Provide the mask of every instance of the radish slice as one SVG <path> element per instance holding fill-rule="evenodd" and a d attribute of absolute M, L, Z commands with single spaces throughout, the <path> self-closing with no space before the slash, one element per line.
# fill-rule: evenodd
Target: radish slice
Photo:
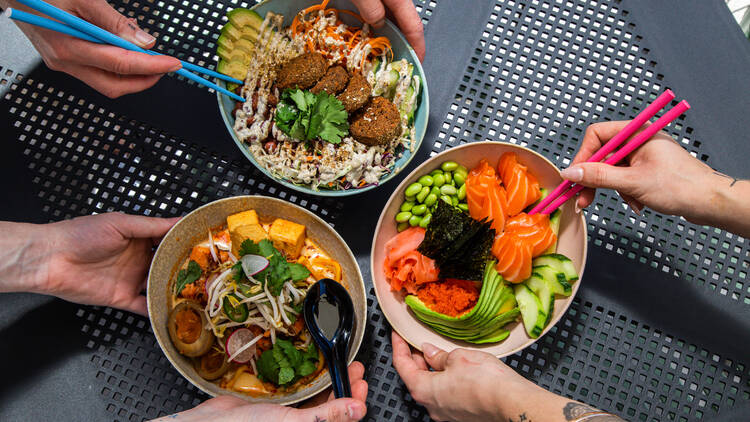
<path fill-rule="evenodd" d="M 212 234 L 210 230 L 208 232 L 209 238 L 209 242 L 210 252 L 212 257 L 214 261 L 218 263 L 219 261 L 218 257 L 215 251 L 215 245 L 214 243 Z"/>
<path fill-rule="evenodd" d="M 225 349 L 228 356 L 228 361 L 242 364 L 251 360 L 255 355 L 256 350 L 255 343 L 261 339 L 263 335 L 254 336 L 251 330 L 245 328 L 241 328 L 234 331 L 226 340 Z"/>
<path fill-rule="evenodd" d="M 206 299 L 207 297 L 208 299 L 211 286 L 216 279 L 218 278 L 218 274 L 214 273 L 207 279 L 204 285 Z"/>
<path fill-rule="evenodd" d="M 264 256 L 248 254 L 243 256 L 240 260 L 243 270 L 247 276 L 253 276 L 267 268 L 269 264 L 269 262 Z"/>

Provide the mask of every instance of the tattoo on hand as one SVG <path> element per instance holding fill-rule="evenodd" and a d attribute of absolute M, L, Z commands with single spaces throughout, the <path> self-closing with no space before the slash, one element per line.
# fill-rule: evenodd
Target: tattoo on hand
<path fill-rule="evenodd" d="M 739 181 L 744 181 L 744 179 L 738 179 L 734 177 L 715 171 L 714 170 L 714 174 L 724 178 L 729 179 L 731 180 L 730 187 L 732 187 Z"/>
<path fill-rule="evenodd" d="M 314 422 L 326 422 L 326 419 L 321 419 L 320 417 L 316 416 Z"/>
<path fill-rule="evenodd" d="M 509 418 L 508 422 L 532 422 L 532 420 L 527 418 L 525 411 L 524 413 L 523 413 L 519 415 L 519 419 L 516 420 L 512 418 Z"/>
<path fill-rule="evenodd" d="M 614 415 L 602 411 L 590 406 L 576 402 L 568 402 L 563 409 L 563 414 L 566 421 L 577 421 L 579 420 L 589 422 L 624 422 L 624 420 Z"/>

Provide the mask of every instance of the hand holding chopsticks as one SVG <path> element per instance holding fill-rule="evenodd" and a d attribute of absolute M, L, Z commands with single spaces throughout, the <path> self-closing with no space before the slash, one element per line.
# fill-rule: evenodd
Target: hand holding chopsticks
<path fill-rule="evenodd" d="M 604 163 L 611 166 L 615 164 L 633 152 L 680 115 L 690 108 L 686 101 L 682 101 L 668 111 L 654 123 L 647 126 L 616 152 L 612 152 L 622 144 L 663 107 L 673 99 L 675 95 L 668 89 L 632 121 L 621 128 L 620 132 L 615 135 L 586 161 L 596 163 L 605 158 Z M 558 207 L 584 189 L 584 184 L 575 184 L 571 182 L 584 182 L 583 168 L 573 166 L 563 172 L 568 175 L 576 176 L 581 175 L 580 180 L 567 180 L 562 183 L 536 206 L 532 210 L 530 214 L 538 213 L 549 214 L 555 211 Z M 585 151 L 584 145 L 580 151 Z"/>
<path fill-rule="evenodd" d="M 15 9 L 7 9 L 5 14 L 11 18 L 37 26 L 70 35 L 90 42 L 113 45 L 128 50 L 160 57 L 160 54 L 144 49 L 137 45 L 41 0 L 16 0 L 20 3 L 49 16 L 57 20 L 52 20 Z M 239 101 L 245 101 L 242 97 L 188 71 L 195 71 L 230 82 L 241 84 L 243 82 L 184 61 L 178 63 L 174 60 L 162 61 L 171 65 L 168 69 L 157 68 L 156 72 L 174 71 L 178 74 L 207 87 L 214 89 Z M 67 72 L 77 77 L 85 73 L 90 77 L 85 81 L 99 90 L 111 96 L 121 95 L 121 93 L 107 86 L 103 78 L 102 72 L 91 71 L 91 66 L 85 67 L 79 66 L 73 69 L 66 69 Z M 159 80 L 151 75 L 150 79 L 146 77 L 136 78 L 137 85 L 146 88 Z M 100 4 L 100 0 L 96 0 L 79 6 L 83 8 L 90 7 L 101 9 L 105 7 Z M 98 57 L 88 58 L 93 62 L 105 62 L 105 65 L 111 65 L 108 61 Z M 133 55 L 129 66 L 138 61 L 147 62 L 147 59 L 139 59 L 137 55 Z M 122 17 L 102 1 L 116 16 Z M 119 21 L 116 17 L 110 16 L 110 20 Z M 142 32 L 135 32 L 142 37 L 146 34 Z M 117 69 L 128 68 L 117 64 Z M 137 91 L 125 89 L 123 93 Z M 94 66 L 98 71 L 103 66 Z"/>

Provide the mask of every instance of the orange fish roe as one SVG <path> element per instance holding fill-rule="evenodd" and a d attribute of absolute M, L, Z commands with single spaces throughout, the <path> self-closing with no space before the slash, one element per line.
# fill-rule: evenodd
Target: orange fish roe
<path fill-rule="evenodd" d="M 470 281 L 453 279 L 447 279 L 443 281 L 434 282 L 425 284 L 418 290 L 417 295 L 426 306 L 435 312 L 454 317 L 458 316 L 472 309 L 478 301 L 479 294 L 479 290 L 474 282 Z"/>

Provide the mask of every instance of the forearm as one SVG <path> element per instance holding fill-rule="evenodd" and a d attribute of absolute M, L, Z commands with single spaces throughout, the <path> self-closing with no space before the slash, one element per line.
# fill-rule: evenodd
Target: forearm
<path fill-rule="evenodd" d="M 720 228 L 747 238 L 750 237 L 750 180 L 737 179 L 718 172 L 712 172 L 702 179 L 704 197 L 695 199 L 699 208 L 695 212 L 696 218 L 688 218 L 689 221 L 699 224 Z"/>
<path fill-rule="evenodd" d="M 50 253 L 47 230 L 41 225 L 21 223 L 0 222 L 0 278 L 0 292 L 16 292 L 20 291 L 41 292 L 47 278 Z"/>
<path fill-rule="evenodd" d="M 582 403 L 557 395 L 529 382 L 526 386 L 515 388 L 511 391 L 503 389 L 496 392 L 497 413 L 499 417 L 495 420 L 518 422 L 522 421 L 551 422 L 623 422 L 623 419 Z"/>

